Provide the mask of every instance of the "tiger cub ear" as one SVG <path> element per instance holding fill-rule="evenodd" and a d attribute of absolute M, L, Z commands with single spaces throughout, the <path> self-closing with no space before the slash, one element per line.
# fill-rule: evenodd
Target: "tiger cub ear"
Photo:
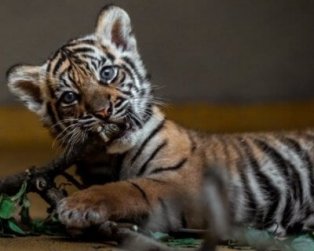
<path fill-rule="evenodd" d="M 32 111 L 39 114 L 42 107 L 43 100 L 42 99 L 42 95 L 40 87 L 41 78 L 40 77 L 42 68 L 39 66 L 16 65 L 10 68 L 7 73 L 7 83 L 10 90 L 15 95 L 24 102 L 27 107 Z"/>
<path fill-rule="evenodd" d="M 98 17 L 95 34 L 102 42 L 110 42 L 114 44 L 117 48 L 121 48 L 125 50 L 137 52 L 136 40 L 134 35 L 132 31 L 131 21 L 129 15 L 122 9 L 118 7 L 113 5 L 109 5 L 104 8 L 101 12 Z"/>

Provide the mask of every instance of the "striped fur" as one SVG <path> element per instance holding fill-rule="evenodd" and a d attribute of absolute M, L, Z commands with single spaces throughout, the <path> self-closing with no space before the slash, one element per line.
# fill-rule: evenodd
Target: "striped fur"
<path fill-rule="evenodd" d="M 61 221 L 70 227 L 83 228 L 106 221 L 126 219 L 136 221 L 143 220 L 158 206 L 166 215 L 169 210 L 165 202 L 170 196 L 186 198 L 187 203 L 183 203 L 166 227 L 170 229 L 181 227 L 203 227 L 206 220 L 189 202 L 200 197 L 204 170 L 213 162 L 225 168 L 228 174 L 228 193 L 232 218 L 235 224 L 242 224 L 269 230 L 281 235 L 294 230 L 308 230 L 313 228 L 314 220 L 314 179 L 313 174 L 314 152 L 314 131 L 275 133 L 261 133 L 226 135 L 206 135 L 187 130 L 166 119 L 158 107 L 152 93 L 152 86 L 137 49 L 129 18 L 125 11 L 115 6 L 109 6 L 104 9 L 99 16 L 95 33 L 87 36 L 69 41 L 55 53 L 41 66 L 15 66 L 8 73 L 9 88 L 26 103 L 29 109 L 37 113 L 59 143 L 68 151 L 80 143 L 88 139 L 93 141 L 85 154 L 86 158 L 78 165 L 78 172 L 87 184 L 99 183 L 74 194 L 59 204 L 58 210 Z M 108 122 L 117 124 L 122 128 L 123 134 L 105 143 L 99 136 L 96 130 Z"/>

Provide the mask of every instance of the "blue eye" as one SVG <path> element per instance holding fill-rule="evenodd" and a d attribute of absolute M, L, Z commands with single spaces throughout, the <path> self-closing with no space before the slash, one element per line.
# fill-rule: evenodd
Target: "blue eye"
<path fill-rule="evenodd" d="M 100 72 L 100 77 L 102 82 L 104 83 L 108 83 L 112 80 L 113 80 L 116 74 L 115 68 L 112 66 L 106 66 L 102 68 Z"/>
<path fill-rule="evenodd" d="M 61 97 L 61 101 L 66 104 L 71 104 L 78 100 L 78 95 L 76 93 L 69 91 L 66 92 L 65 91 Z"/>

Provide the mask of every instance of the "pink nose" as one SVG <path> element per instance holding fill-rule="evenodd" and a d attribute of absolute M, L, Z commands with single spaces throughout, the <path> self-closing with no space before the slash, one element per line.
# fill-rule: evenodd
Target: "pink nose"
<path fill-rule="evenodd" d="M 104 108 L 102 109 L 97 111 L 96 114 L 98 116 L 102 118 L 108 118 L 111 114 L 110 108 Z"/>

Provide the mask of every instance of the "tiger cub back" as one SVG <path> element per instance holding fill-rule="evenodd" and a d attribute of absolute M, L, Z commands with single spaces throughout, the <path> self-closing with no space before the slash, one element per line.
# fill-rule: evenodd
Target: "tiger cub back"
<path fill-rule="evenodd" d="M 227 135 L 220 135 L 212 136 L 208 143 L 207 152 L 208 159 L 218 162 L 225 166 L 230 174 L 230 195 L 233 211 L 234 220 L 257 228 L 267 229 L 279 235 L 284 235 L 288 232 L 304 230 L 309 230 L 313 228 L 313 202 L 314 188 L 313 165 L 314 161 L 313 150 L 314 144 L 313 131 L 309 130 L 301 132 L 264 133 L 258 133 Z"/>

